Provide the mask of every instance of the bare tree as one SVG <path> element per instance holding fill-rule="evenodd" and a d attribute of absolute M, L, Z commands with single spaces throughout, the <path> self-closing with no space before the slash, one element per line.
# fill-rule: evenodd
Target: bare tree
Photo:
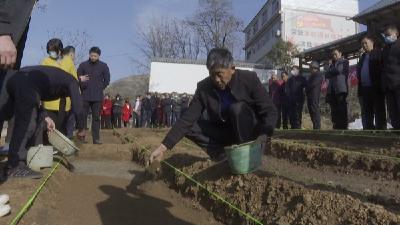
<path fill-rule="evenodd" d="M 74 31 L 66 31 L 62 29 L 52 31 L 48 31 L 48 37 L 49 39 L 53 38 L 57 38 L 61 39 L 64 45 L 64 47 L 70 45 L 74 47 L 75 47 L 76 51 L 75 57 L 75 61 L 77 64 L 85 60 L 88 56 L 88 52 L 91 45 L 92 39 L 88 33 L 84 30 L 80 30 L 78 29 Z"/>
<path fill-rule="evenodd" d="M 193 17 L 188 19 L 187 22 L 201 41 L 203 51 L 208 52 L 215 47 L 224 47 L 229 49 L 233 52 L 242 51 L 242 46 L 239 44 L 240 40 L 240 36 L 243 29 L 243 21 L 233 14 L 232 1 L 230 0 L 199 0 L 199 8 L 196 12 Z"/>
<path fill-rule="evenodd" d="M 164 17 L 160 18 L 156 18 L 154 17 L 146 27 L 138 27 L 138 34 L 140 38 L 140 43 L 136 43 L 137 48 L 141 51 L 145 58 L 145 62 L 138 60 L 131 60 L 139 67 L 143 69 L 148 65 L 152 58 L 197 59 L 200 53 L 201 40 L 191 30 L 189 26 L 185 21 L 181 21 L 175 18 Z"/>

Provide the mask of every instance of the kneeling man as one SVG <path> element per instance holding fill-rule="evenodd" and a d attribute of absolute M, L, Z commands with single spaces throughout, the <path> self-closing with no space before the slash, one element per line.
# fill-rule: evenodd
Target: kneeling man
<path fill-rule="evenodd" d="M 271 136 L 276 125 L 277 115 L 276 110 L 265 89 L 258 78 L 255 72 L 235 69 L 232 55 L 228 50 L 221 48 L 216 48 L 211 50 L 208 55 L 206 64 L 209 71 L 209 77 L 199 82 L 191 103 L 188 109 L 171 129 L 159 147 L 153 151 L 150 157 L 150 162 L 156 161 L 161 161 L 164 153 L 167 149 L 171 149 L 185 136 L 207 151 L 212 160 L 218 161 L 224 158 L 224 147 L 229 145 L 245 143 L 256 139 L 260 136 Z"/>

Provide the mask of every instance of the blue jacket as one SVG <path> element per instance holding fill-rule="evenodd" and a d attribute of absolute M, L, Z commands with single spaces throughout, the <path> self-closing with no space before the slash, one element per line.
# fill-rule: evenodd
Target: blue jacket
<path fill-rule="evenodd" d="M 82 97 L 84 101 L 103 101 L 104 96 L 103 95 L 103 90 L 109 85 L 110 81 L 110 74 L 109 69 L 106 63 L 99 61 L 93 63 L 89 60 L 80 64 L 77 71 L 78 77 L 84 75 L 89 75 L 89 81 L 85 82 L 81 82 Z"/>

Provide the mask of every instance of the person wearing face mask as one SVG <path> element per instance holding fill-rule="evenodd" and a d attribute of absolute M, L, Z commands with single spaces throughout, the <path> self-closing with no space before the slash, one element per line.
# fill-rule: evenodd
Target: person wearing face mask
<path fill-rule="evenodd" d="M 372 37 L 368 36 L 362 39 L 361 44 L 364 51 L 360 58 L 357 68 L 357 76 L 359 81 L 358 90 L 358 95 L 361 108 L 363 130 L 386 129 L 387 125 L 385 103 L 385 96 L 381 88 L 381 76 L 382 70 L 381 55 L 381 51 L 374 47 L 374 42 Z"/>
<path fill-rule="evenodd" d="M 43 102 L 44 109 L 47 111 L 47 115 L 54 121 L 56 125 L 56 129 L 65 135 L 67 135 L 67 116 L 71 108 L 71 103 L 69 98 L 62 98 L 52 101 L 47 101 Z M 62 68 L 61 63 L 61 58 L 63 50 L 63 44 L 61 40 L 57 38 L 52 38 L 47 43 L 46 48 L 48 55 L 42 62 L 41 65 L 45 66 L 49 66 L 56 67 L 62 69 L 67 72 L 76 79 L 76 71 L 66 71 L 67 69 L 64 64 L 64 69 Z"/>
<path fill-rule="evenodd" d="M 206 65 L 209 72 L 209 76 L 198 83 L 193 99 L 189 107 L 168 133 L 158 148 L 151 153 L 150 162 L 161 161 L 166 150 L 171 149 L 185 136 L 205 150 L 212 160 L 217 161 L 221 161 L 225 159 L 225 154 L 224 147 L 235 144 L 240 144 L 255 140 L 259 137 L 261 141 L 266 141 L 266 136 L 271 136 L 276 125 L 277 113 L 275 108 L 264 87 L 255 72 L 236 69 L 234 64 L 232 55 L 229 50 L 222 48 L 214 48 L 208 53 Z M 207 113 L 207 119 L 200 118 L 205 110 Z"/>
<path fill-rule="evenodd" d="M 395 130 L 400 129 L 400 48 L 399 31 L 396 26 L 390 25 L 385 30 L 384 37 L 385 35 L 385 42 L 386 44 L 383 50 L 382 55 L 383 70 L 382 75 L 382 88 L 385 93 L 386 97 L 389 115 L 390 120 L 392 125 Z"/>
<path fill-rule="evenodd" d="M 101 53 L 100 48 L 96 47 L 92 47 L 89 51 L 89 60 L 86 61 L 80 64 L 77 71 L 79 80 L 81 85 L 82 96 L 84 101 L 85 112 L 88 113 L 90 108 L 92 113 L 92 122 L 91 127 L 93 142 L 93 144 L 102 144 L 100 140 L 100 112 L 104 96 L 103 93 L 104 89 L 109 85 L 110 81 L 110 72 L 107 64 L 99 60 Z M 82 121 L 86 124 L 86 120 Z"/>
<path fill-rule="evenodd" d="M 333 129 L 337 129 L 344 130 L 348 129 L 348 108 L 347 103 L 348 87 L 349 65 L 349 61 L 343 58 L 341 52 L 337 49 L 332 50 L 332 60 L 330 64 L 326 73 L 326 78 L 329 82 L 326 99 L 330 105 L 331 109 L 331 114 Z"/>
<path fill-rule="evenodd" d="M 288 80 L 285 86 L 288 97 L 289 105 L 289 118 L 291 129 L 301 129 L 302 123 L 302 115 L 305 98 L 304 92 L 306 84 L 306 80 L 301 73 L 298 66 L 293 66 L 291 72 L 291 76 Z"/>

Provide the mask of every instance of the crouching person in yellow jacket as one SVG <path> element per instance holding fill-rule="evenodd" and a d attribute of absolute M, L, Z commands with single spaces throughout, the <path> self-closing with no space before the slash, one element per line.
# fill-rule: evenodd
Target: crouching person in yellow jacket
<path fill-rule="evenodd" d="M 51 66 L 59 68 L 70 74 L 72 76 L 77 80 L 77 75 L 75 67 L 73 61 L 73 55 L 69 53 L 72 51 L 74 52 L 74 49 L 70 47 L 66 49 L 65 56 L 61 57 L 63 55 L 64 51 L 63 45 L 61 40 L 56 38 L 48 41 L 46 48 L 47 52 L 50 55 L 44 59 L 41 64 L 45 66 Z M 46 110 L 47 114 L 55 123 L 57 129 L 64 134 L 67 135 L 67 124 L 69 111 L 71 110 L 71 102 L 69 97 L 65 98 L 61 98 L 53 101 L 47 101 L 43 102 L 44 109 Z"/>

